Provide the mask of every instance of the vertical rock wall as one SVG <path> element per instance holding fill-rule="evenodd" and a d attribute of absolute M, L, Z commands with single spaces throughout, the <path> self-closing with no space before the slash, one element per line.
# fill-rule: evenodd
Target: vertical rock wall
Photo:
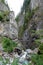
<path fill-rule="evenodd" d="M 0 3 L 0 9 L 1 13 L 5 14 L 3 13 L 6 12 L 7 13 L 8 12 L 10 13 L 6 16 L 9 18 L 9 21 L 7 21 L 5 20 L 4 22 L 0 21 L 0 35 L 10 37 L 12 39 L 18 38 L 18 28 L 17 24 L 15 20 L 15 16 L 13 11 L 10 11 L 8 6 L 5 4 L 1 2 Z"/>

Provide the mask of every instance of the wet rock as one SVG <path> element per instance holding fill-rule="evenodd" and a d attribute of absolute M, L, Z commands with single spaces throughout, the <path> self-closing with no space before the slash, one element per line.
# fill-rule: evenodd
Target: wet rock
<path fill-rule="evenodd" d="M 28 55 L 27 53 L 26 59 L 27 61 L 31 61 L 31 55 Z"/>
<path fill-rule="evenodd" d="M 24 62 L 26 58 L 27 52 L 23 52 L 25 53 L 20 57 L 19 62 L 22 63 Z"/>
<path fill-rule="evenodd" d="M 14 52 L 13 56 L 16 58 L 20 58 L 20 57 L 17 53 L 15 54 Z"/>
<path fill-rule="evenodd" d="M 32 54 L 34 52 L 30 49 L 28 49 L 25 51 L 29 54 Z"/>
<path fill-rule="evenodd" d="M 12 58 L 10 58 L 10 63 L 12 63 L 14 59 Z"/>
<path fill-rule="evenodd" d="M 30 48 L 31 38 L 31 36 L 28 29 L 27 28 L 24 32 L 23 36 L 22 37 L 22 42 L 21 40 L 23 48 L 26 49 Z"/>

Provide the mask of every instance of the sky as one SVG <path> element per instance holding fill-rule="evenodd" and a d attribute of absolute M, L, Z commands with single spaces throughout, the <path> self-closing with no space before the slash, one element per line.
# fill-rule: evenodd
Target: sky
<path fill-rule="evenodd" d="M 9 6 L 11 11 L 13 10 L 15 12 L 15 16 L 17 16 L 17 15 L 20 11 L 23 4 L 24 0 L 7 0 L 7 2 Z"/>

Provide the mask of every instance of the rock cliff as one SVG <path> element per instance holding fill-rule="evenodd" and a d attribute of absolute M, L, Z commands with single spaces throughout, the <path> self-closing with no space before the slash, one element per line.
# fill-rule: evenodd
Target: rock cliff
<path fill-rule="evenodd" d="M 27 11 L 23 16 L 23 17 L 26 17 L 27 16 L 27 21 L 25 20 L 25 18 L 21 21 L 19 20 L 19 22 L 18 23 L 20 23 L 21 22 L 21 24 L 19 24 L 20 27 L 19 27 L 19 38 L 20 38 L 20 40 L 22 42 L 22 44 L 24 46 L 24 48 L 33 48 L 34 47 L 34 48 L 37 47 L 37 45 L 35 45 L 35 43 L 33 42 L 38 37 L 37 34 L 34 35 L 34 37 L 32 37 L 33 33 L 31 33 L 31 30 L 33 30 L 33 31 L 43 30 L 43 0 L 32 0 L 30 1 L 30 4 L 28 9 L 30 8 L 31 9 L 31 12 L 32 14 L 29 14 L 30 12 L 28 12 L 28 10 Z M 26 27 L 24 28 L 24 26 Z M 42 34 L 43 34 L 43 31 Z M 23 18 L 21 17 L 21 18 Z M 22 22 L 24 22 L 22 23 Z M 21 25 L 21 24 L 23 24 Z M 24 24 L 26 24 L 24 25 Z M 23 13 L 22 13 L 23 14 Z M 29 15 L 28 14 L 29 14 Z M 29 17 L 30 16 L 30 17 Z M 28 21 L 28 22 L 27 21 Z M 26 22 L 27 22 L 27 23 Z M 23 29 L 24 28 L 24 29 Z"/>
<path fill-rule="evenodd" d="M 18 38 L 18 29 L 17 24 L 15 20 L 15 16 L 13 11 L 10 11 L 9 7 L 7 7 L 9 6 L 4 3 L 0 1 L 0 36 L 4 36 L 8 37 L 12 39 Z"/>

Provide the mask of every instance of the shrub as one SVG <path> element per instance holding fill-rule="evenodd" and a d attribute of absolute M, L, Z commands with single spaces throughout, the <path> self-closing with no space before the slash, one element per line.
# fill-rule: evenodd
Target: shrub
<path fill-rule="evenodd" d="M 36 35 L 37 33 L 39 35 L 39 39 L 36 39 L 35 42 L 38 46 L 40 53 L 42 53 L 43 55 L 43 40 L 42 42 L 43 38 L 43 30 L 38 30 L 40 31 L 36 31 Z"/>
<path fill-rule="evenodd" d="M 5 3 L 5 0 L 1 0 L 2 3 Z"/>
<path fill-rule="evenodd" d="M 37 55 L 32 55 L 31 60 L 32 58 L 32 62 L 35 64 L 33 65 L 43 65 L 43 55 L 41 55 L 35 54 Z"/>
<path fill-rule="evenodd" d="M 3 17 L 3 13 L 1 11 L 0 13 L 0 21 L 2 21 Z"/>
<path fill-rule="evenodd" d="M 42 53 L 43 55 L 43 44 L 42 42 L 39 46 L 39 50 L 41 54 Z"/>
<path fill-rule="evenodd" d="M 25 13 L 24 20 L 24 26 L 23 24 L 24 28 L 25 29 L 26 29 L 28 25 L 29 20 L 31 19 L 34 13 L 33 11 L 29 10 Z"/>
<path fill-rule="evenodd" d="M 8 38 L 4 37 L 2 42 L 4 50 L 4 51 L 9 52 L 9 53 L 13 51 L 14 47 L 18 46 L 17 45 L 17 44 Z"/>
<path fill-rule="evenodd" d="M 15 19 L 18 24 L 19 21 L 19 17 L 18 15 Z"/>
<path fill-rule="evenodd" d="M 4 11 L 1 12 L 0 10 L 0 21 L 2 22 L 9 21 L 9 16 L 8 18 L 9 12 L 8 11 L 2 12 Z"/>
<path fill-rule="evenodd" d="M 7 65 L 5 64 L 9 63 L 9 59 L 3 59 L 2 55 L 1 57 L 0 55 L 0 61 L 2 61 L 2 64 L 0 65 Z"/>
<path fill-rule="evenodd" d="M 19 29 L 19 34 L 17 35 L 21 38 L 23 36 L 24 30 L 22 25 Z"/>
<path fill-rule="evenodd" d="M 19 59 L 17 58 L 16 57 L 11 65 L 19 65 Z M 29 63 L 25 64 L 24 62 L 22 65 L 32 65 Z"/>
<path fill-rule="evenodd" d="M 18 65 L 18 59 L 15 58 L 12 64 L 13 65 Z"/>

